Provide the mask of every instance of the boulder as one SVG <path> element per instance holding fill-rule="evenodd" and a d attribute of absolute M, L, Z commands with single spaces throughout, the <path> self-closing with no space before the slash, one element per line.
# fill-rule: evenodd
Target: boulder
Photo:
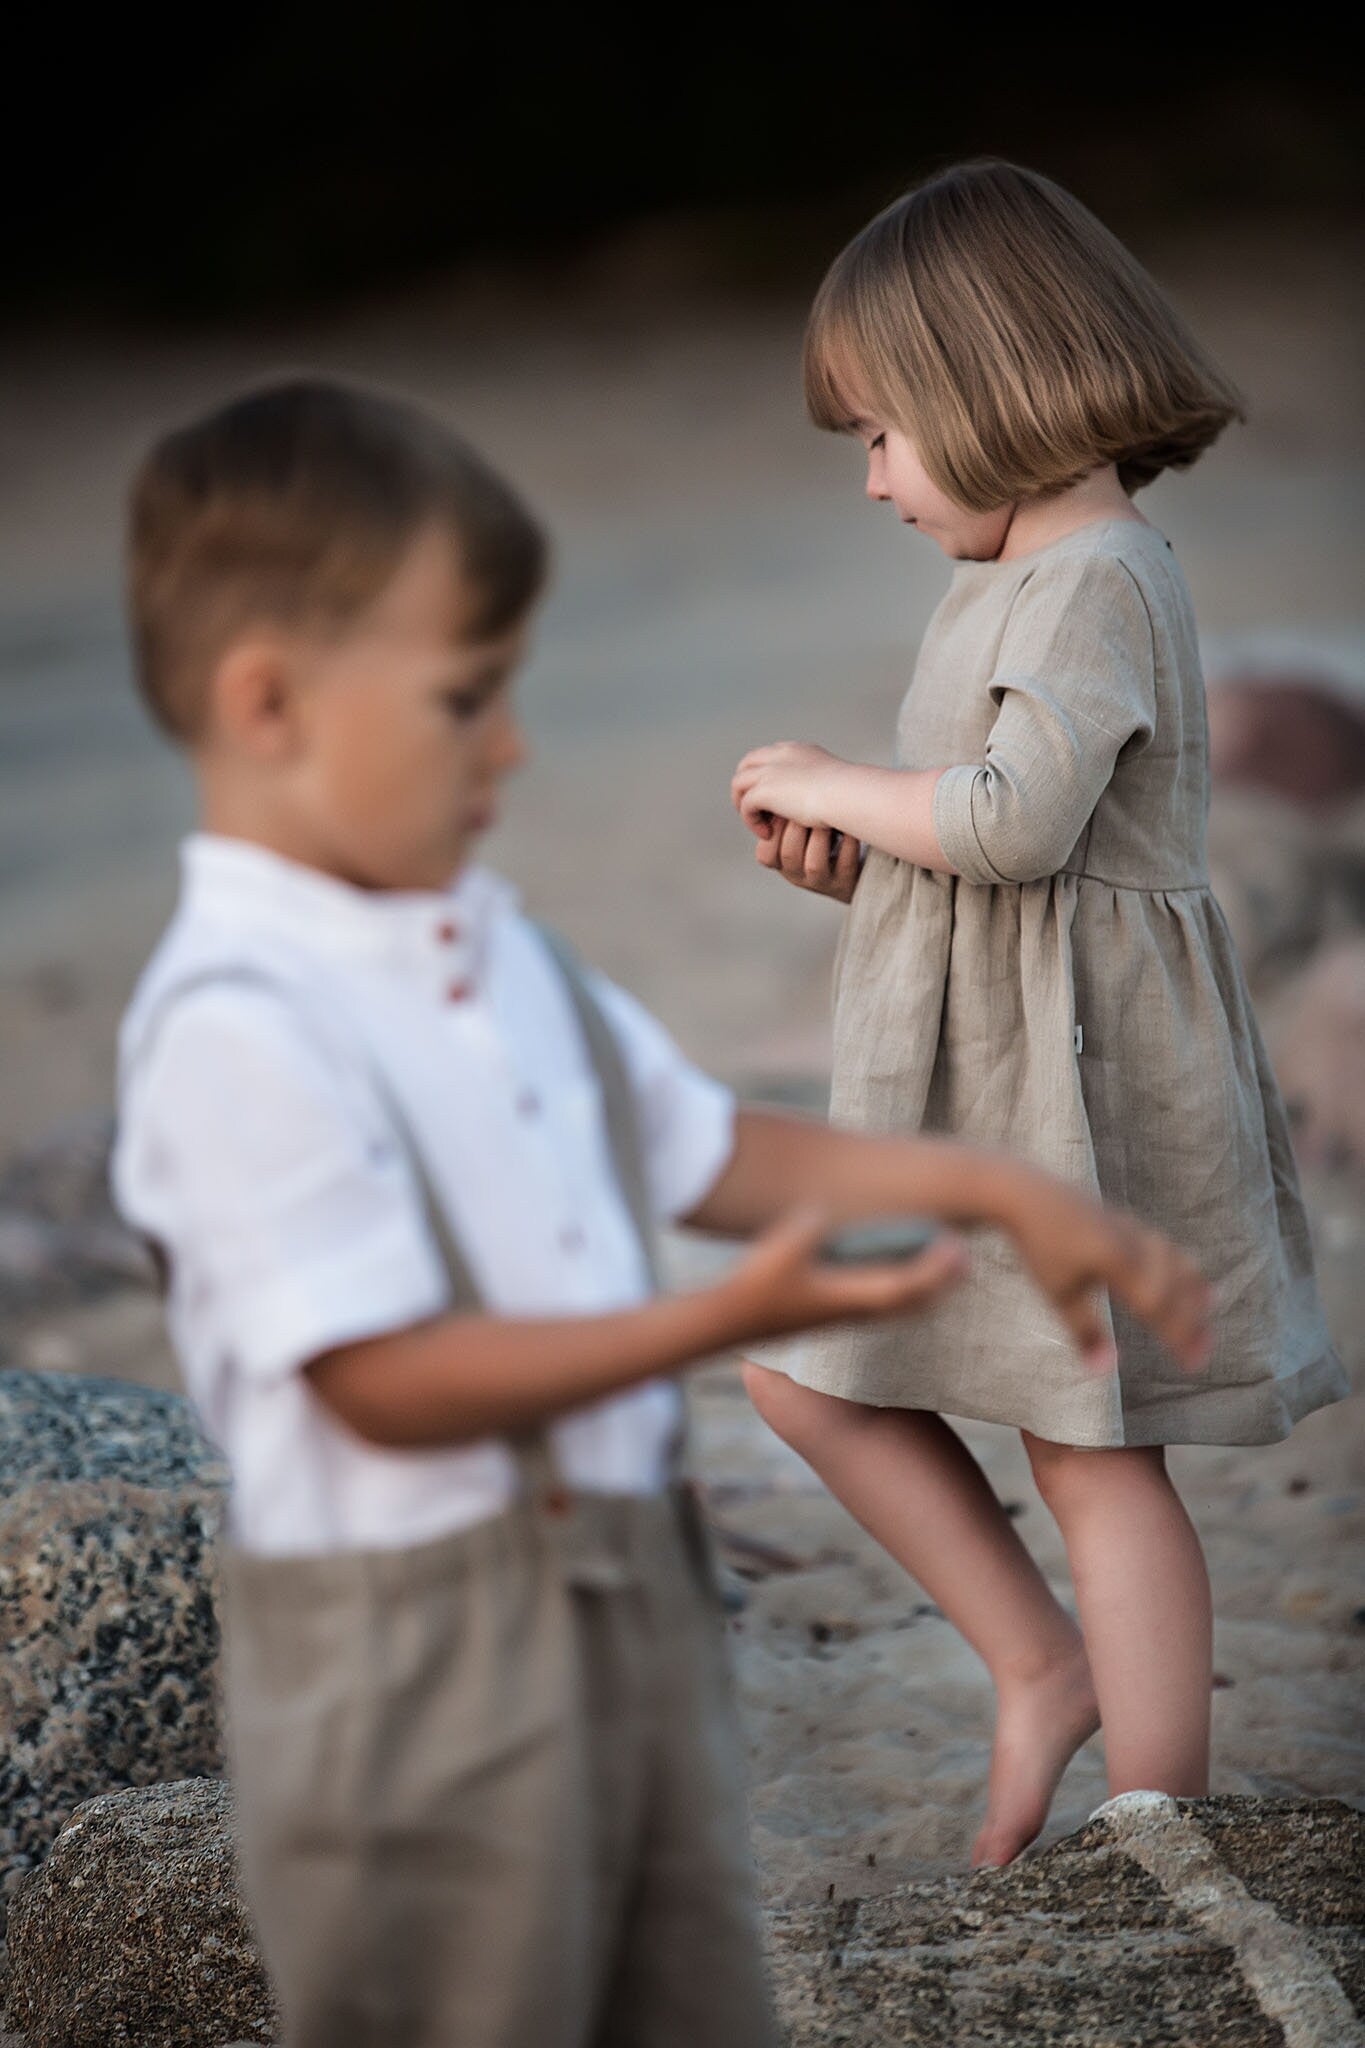
<path fill-rule="evenodd" d="M 0 1938 L 5 1900 L 19 1877 L 41 1858 L 76 1804 L 102 1791 L 221 1772 L 222 1758 L 214 1684 L 219 1640 L 215 1610 L 215 1549 L 226 1498 L 227 1470 L 197 1431 L 183 1398 L 114 1381 L 0 1371 L 0 1727 Z"/>
<path fill-rule="evenodd" d="M 1365 680 L 1356 672 L 1258 666 L 1225 670 L 1210 680 L 1207 698 L 1211 770 L 1216 784 L 1249 786 L 1267 790 L 1312 810 L 1348 802 L 1365 790 Z"/>
<path fill-rule="evenodd" d="M 1365 1919 L 1360 1874 L 1365 1865 L 1365 1816 L 1336 1801 L 1220 1797 L 1178 1802 L 1160 1794 L 1134 1793 L 1108 1803 L 1078 1833 L 1009 1867 L 771 1915 L 768 1927 L 781 2009 L 795 2048 L 1090 2048 L 1348 2048 L 1365 2043 Z"/>
<path fill-rule="evenodd" d="M 10 2025 L 24 2031 L 27 2048 L 208 2048 L 225 2041 L 271 2043 L 279 2036 L 278 2010 L 236 1882 L 230 1791 L 221 1781 L 199 1780 L 107 1794 L 79 1805 L 56 1840 L 46 1863 L 20 1886 L 11 1908 Z"/>

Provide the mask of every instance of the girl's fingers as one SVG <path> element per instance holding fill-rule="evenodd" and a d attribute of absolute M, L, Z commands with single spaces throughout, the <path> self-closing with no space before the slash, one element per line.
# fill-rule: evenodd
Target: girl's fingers
<path fill-rule="evenodd" d="M 780 871 L 782 843 L 786 821 L 772 817 L 768 833 L 756 836 L 756 858 L 761 865 L 776 871 Z"/>
<path fill-rule="evenodd" d="M 845 833 L 834 863 L 834 878 L 841 888 L 848 889 L 857 878 L 860 865 L 861 844 L 856 835 Z"/>
<path fill-rule="evenodd" d="M 831 874 L 831 832 L 828 827 L 818 826 L 808 831 L 802 851 L 802 875 L 808 887 L 822 890 L 828 886 Z"/>
<path fill-rule="evenodd" d="M 793 821 L 787 821 L 781 834 L 781 866 L 783 874 L 788 880 L 799 883 L 803 881 L 805 872 L 805 858 L 808 835 L 807 828 Z"/>

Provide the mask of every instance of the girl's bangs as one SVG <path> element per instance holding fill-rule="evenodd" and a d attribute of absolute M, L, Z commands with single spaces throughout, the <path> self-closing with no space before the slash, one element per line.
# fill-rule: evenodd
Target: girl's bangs
<path fill-rule="evenodd" d="M 814 425 L 832 432 L 849 432 L 854 421 L 865 414 L 869 400 L 863 348 L 851 306 L 833 278 L 827 280 L 812 310 L 805 338 L 803 358 L 804 395 L 808 413 Z"/>

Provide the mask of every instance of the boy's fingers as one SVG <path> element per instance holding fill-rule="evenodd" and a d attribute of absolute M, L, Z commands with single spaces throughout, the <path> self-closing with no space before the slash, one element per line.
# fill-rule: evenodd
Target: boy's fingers
<path fill-rule="evenodd" d="M 1153 1328 L 1187 1370 L 1198 1370 L 1208 1362 L 1212 1346 L 1210 1323 L 1212 1294 L 1198 1267 L 1165 1238 L 1123 1218 L 1126 1228 L 1127 1271 L 1115 1284 L 1128 1306 Z"/>
<path fill-rule="evenodd" d="M 841 1273 L 840 1293 L 848 1309 L 860 1308 L 867 1314 L 892 1313 L 921 1305 L 957 1283 L 965 1274 L 969 1258 L 963 1241 L 948 1232 L 938 1236 L 926 1250 L 907 1261 L 874 1266 L 855 1272 Z"/>
<path fill-rule="evenodd" d="M 1111 1335 L 1097 1295 L 1091 1289 L 1062 1305 L 1063 1315 L 1087 1366 L 1098 1371 L 1111 1370 L 1117 1360 Z"/>

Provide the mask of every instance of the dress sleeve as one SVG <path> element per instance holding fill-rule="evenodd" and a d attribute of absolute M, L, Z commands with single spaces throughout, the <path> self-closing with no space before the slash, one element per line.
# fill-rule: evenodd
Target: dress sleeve
<path fill-rule="evenodd" d="M 1037 568 L 1022 585 L 1009 614 L 989 692 L 998 709 L 981 762 L 952 766 L 941 775 L 934 792 L 933 821 L 945 857 L 970 883 L 1031 882 L 1058 872 L 1078 842 L 1127 744 L 1152 737 L 1155 727 L 1155 657 L 1151 620 L 1137 582 L 1124 564 L 1110 555 L 1064 556 Z"/>
<path fill-rule="evenodd" d="M 643 1143 L 649 1187 L 656 1219 L 668 1223 L 693 1211 L 719 1179 L 734 1151 L 736 1106 L 733 1092 L 689 1062 L 660 1022 L 632 996 L 595 970 L 589 972 L 590 984 L 617 1039 L 631 1079 Z"/>
<path fill-rule="evenodd" d="M 158 1240 L 168 1256 L 173 1294 L 186 1314 L 205 1324 L 244 1375 L 262 1380 L 286 1374 L 336 1345 L 400 1328 L 440 1312 L 449 1292 L 406 1160 L 359 1080 L 342 1075 L 280 995 L 260 989 L 212 988 L 188 994 L 169 1012 L 121 1101 L 112 1179 L 114 1199 L 130 1223 Z"/>

